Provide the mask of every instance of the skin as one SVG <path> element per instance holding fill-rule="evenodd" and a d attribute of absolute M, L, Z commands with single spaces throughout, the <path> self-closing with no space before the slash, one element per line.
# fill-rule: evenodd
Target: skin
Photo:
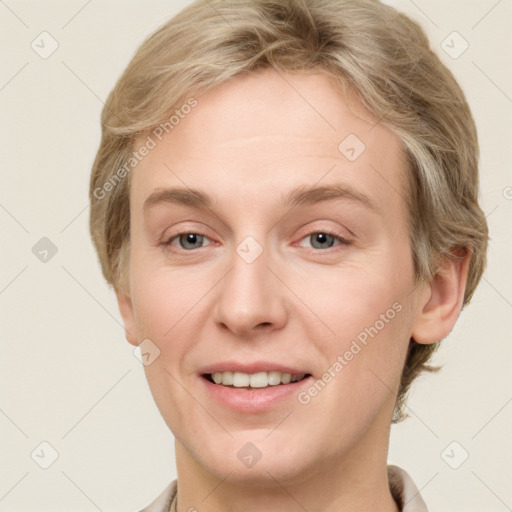
<path fill-rule="evenodd" d="M 443 271 L 432 283 L 416 284 L 409 238 L 404 155 L 398 137 L 379 123 L 353 98 L 345 97 L 322 73 L 281 75 L 266 70 L 219 85 L 198 98 L 199 105 L 144 158 L 131 175 L 131 244 L 129 266 L 129 291 L 116 291 L 129 342 L 134 345 L 149 337 L 162 353 L 145 371 L 156 405 L 175 436 L 178 480 L 178 512 L 194 508 L 201 512 L 226 511 L 398 511 L 388 487 L 386 464 L 391 419 L 409 339 L 431 344 L 449 334 L 462 306 L 468 260 L 444 262 Z M 211 400 L 198 373 L 201 366 L 225 360 L 250 361 L 267 360 L 305 368 L 317 379 L 346 351 L 360 332 L 372 325 L 398 301 L 403 308 L 307 405 L 293 397 L 278 407 L 256 414 L 233 411 Z M 368 196 L 375 210 L 347 197 L 291 209 L 280 206 L 281 196 L 298 185 L 328 185 L 338 182 Z M 157 189 L 173 186 L 198 188 L 214 198 L 210 209 L 162 203 L 143 211 L 144 200 Z M 352 163 L 337 148 L 348 134 L 356 134 L 367 149 Z M 237 246 L 251 235 L 264 250 L 250 265 L 236 253 Z M 253 468 L 243 466 L 236 454 L 249 441 L 263 454 Z M 337 233 L 349 240 L 348 246 L 335 239 L 317 240 L 318 233 Z M 187 245 L 186 233 L 202 234 L 204 238 Z"/>

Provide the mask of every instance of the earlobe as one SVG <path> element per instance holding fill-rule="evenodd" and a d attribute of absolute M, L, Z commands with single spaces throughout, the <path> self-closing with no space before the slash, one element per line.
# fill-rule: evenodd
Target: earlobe
<path fill-rule="evenodd" d="M 415 323 L 412 332 L 412 337 L 418 344 L 430 344 L 441 340 L 447 336 L 453 328 L 462 308 L 466 286 L 468 270 L 471 257 L 470 251 L 463 249 L 449 257 L 445 257 L 438 272 L 432 281 L 426 284 L 418 306 L 418 310 Z"/>
<path fill-rule="evenodd" d="M 135 346 L 139 345 L 134 315 L 132 302 L 130 297 L 123 291 L 117 290 L 116 294 L 118 305 L 123 321 L 125 330 L 125 334 L 127 341 L 131 344 Z"/>

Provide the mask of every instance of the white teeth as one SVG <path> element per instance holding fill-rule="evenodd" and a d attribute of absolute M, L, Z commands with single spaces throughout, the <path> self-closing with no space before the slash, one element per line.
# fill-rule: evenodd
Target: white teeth
<path fill-rule="evenodd" d="M 233 372 L 223 372 L 222 375 L 222 384 L 225 385 L 233 385 Z"/>
<path fill-rule="evenodd" d="M 282 373 L 278 371 L 263 372 L 259 372 L 251 374 L 240 372 L 231 372 L 216 372 L 211 375 L 212 379 L 216 384 L 228 386 L 241 387 L 264 388 L 270 386 L 275 386 L 281 384 L 288 384 L 291 382 L 296 382 L 302 380 L 305 376 L 305 374 L 298 374 Z"/>
<path fill-rule="evenodd" d="M 250 382 L 250 375 L 248 374 L 243 373 L 239 372 L 234 372 L 233 375 L 233 386 L 236 387 L 245 387 L 249 386 Z"/>
<path fill-rule="evenodd" d="M 260 388 L 267 387 L 268 385 L 268 376 L 267 372 L 257 372 L 259 373 L 251 374 L 250 377 L 250 387 L 256 388 Z"/>
<path fill-rule="evenodd" d="M 291 382 L 291 374 L 287 373 L 283 373 L 281 376 L 281 383 L 283 384 L 287 384 Z"/>
<path fill-rule="evenodd" d="M 268 372 L 268 384 L 271 385 L 277 385 L 281 383 L 281 373 L 277 371 L 270 371 L 272 372 Z"/>

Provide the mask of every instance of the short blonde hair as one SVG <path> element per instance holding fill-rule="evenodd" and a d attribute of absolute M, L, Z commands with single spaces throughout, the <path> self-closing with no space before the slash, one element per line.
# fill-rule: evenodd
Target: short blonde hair
<path fill-rule="evenodd" d="M 115 288 L 128 293 L 127 272 L 130 241 L 130 176 L 125 163 L 133 158 L 135 141 L 168 120 L 173 111 L 207 90 L 234 77 L 269 67 L 285 72 L 325 72 L 338 87 L 349 87 L 369 111 L 400 138 L 409 164 L 409 189 L 410 233 L 415 273 L 418 281 L 434 279 L 442 257 L 454 258 L 462 251 L 469 251 L 470 259 L 464 306 L 469 302 L 485 268 L 488 231 L 485 217 L 478 203 L 478 141 L 474 121 L 463 92 L 452 74 L 429 47 L 428 39 L 419 25 L 400 12 L 375 0 L 197 0 L 163 25 L 142 44 L 111 92 L 102 113 L 102 139 L 93 165 L 90 186 L 90 230 L 105 279 Z M 406 393 L 415 377 L 424 370 L 435 370 L 426 364 L 439 344 L 423 345 L 411 339 L 399 391 L 393 421 L 403 420 Z"/>

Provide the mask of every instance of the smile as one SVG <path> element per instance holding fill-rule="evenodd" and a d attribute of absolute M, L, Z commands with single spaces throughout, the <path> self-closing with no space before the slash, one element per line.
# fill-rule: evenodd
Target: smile
<path fill-rule="evenodd" d="M 205 374 L 204 377 L 215 384 L 224 386 L 240 388 L 265 388 L 271 386 L 277 386 L 283 384 L 288 384 L 301 381 L 310 374 L 303 374 L 305 373 L 295 374 L 287 373 L 276 371 L 250 373 L 225 371 L 226 372 L 215 372 L 211 374 Z"/>

